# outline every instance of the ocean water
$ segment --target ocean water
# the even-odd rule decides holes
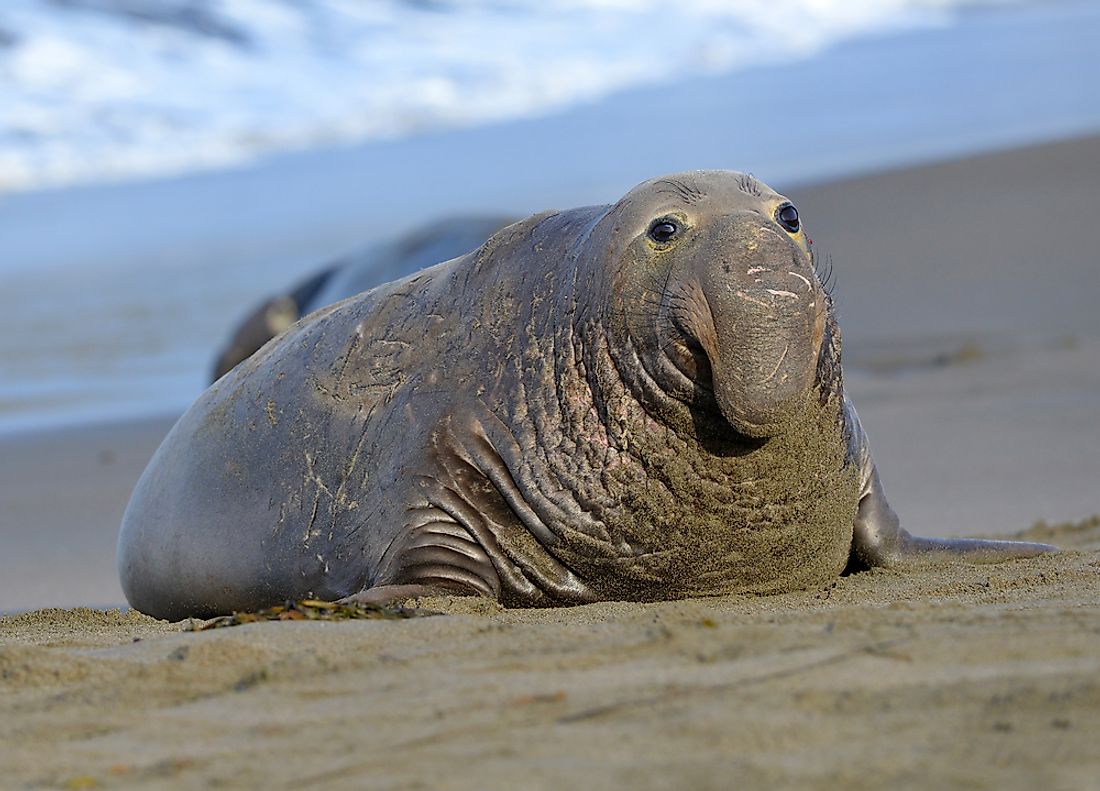
[[[543,115],[623,89],[809,57],[843,41],[873,33],[950,24],[960,9],[1010,4],[1001,0],[682,0],[672,5],[660,0],[297,0],[4,0],[0,14],[0,192],[163,175],[241,164],[273,152],[476,126],[502,120]]]
[[[462,212],[522,213],[613,200],[633,183],[659,173],[704,166],[749,170],[776,186],[1100,130],[1100,47],[1100,1],[1035,3],[870,2],[814,0],[681,3],[670,21],[667,3],[597,0],[558,3],[336,2],[93,0],[11,1],[0,8],[0,434],[73,422],[179,412],[203,390],[217,346],[250,306],[338,255],[385,241],[424,222]]]

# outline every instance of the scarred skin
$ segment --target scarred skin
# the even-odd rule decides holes
[[[273,296],[254,308],[234,329],[227,343],[220,349],[212,369],[212,382],[217,380],[299,319],[313,311],[445,259],[460,255],[480,245],[493,233],[515,220],[501,216],[469,215],[436,222],[419,228],[384,245],[374,246],[329,264],[298,283],[287,292]]]
[[[804,233],[779,223],[777,212],[790,202],[753,178],[726,171],[700,171],[645,181],[616,204],[538,215],[504,229],[472,253],[350,299],[308,317],[213,385],[173,428],[137,485],[120,529],[119,566],[124,590],[133,607],[159,617],[207,616],[305,597],[383,601],[407,595],[446,592],[490,596],[512,607],[786,591],[823,585],[847,568],[894,566],[958,554],[982,562],[1030,556],[1054,549],[1038,543],[917,538],[904,531],[887,503],[860,422],[842,387],[839,332]]]

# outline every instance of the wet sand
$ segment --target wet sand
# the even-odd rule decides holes
[[[1100,285],[1094,242],[1080,219],[1100,179],[1100,139],[1088,138],[820,185],[780,185],[796,200],[819,249],[835,259],[849,389],[868,430],[891,501],[911,531],[932,535],[1013,534],[1041,519],[1070,524],[1030,532],[1068,550],[1055,556],[994,566],[944,566],[907,574],[876,572],[842,579],[828,589],[760,599],[727,598],[650,605],[604,604],[566,610],[499,612],[484,602],[426,602],[453,614],[405,621],[265,623],[199,633],[131,614],[90,610],[41,610],[0,619],[0,766],[10,787],[333,787],[362,788],[561,787],[564,782],[592,788],[854,787],[1095,788],[1100,774],[1100,526],[1096,476],[1100,463],[1100,318],[1092,305]],[[113,564],[114,535],[131,486],[169,424],[166,418],[0,438],[0,611],[122,604]]]
[[[174,420],[167,418],[102,424],[0,437],[0,540],[5,548],[0,554],[0,613],[54,606],[117,606],[125,603],[115,573],[115,536],[131,491],[145,465]]]

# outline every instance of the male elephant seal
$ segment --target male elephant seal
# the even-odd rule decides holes
[[[159,617],[207,616],[304,597],[378,600],[415,593],[452,592],[486,595],[515,606],[573,604],[610,599],[648,600],[735,593],[771,593],[822,585],[849,566],[903,565],[909,559],[946,554],[993,560],[1034,555],[1053,548],[1036,543],[916,538],[904,531],[885,500],[860,422],[842,387],[839,331],[793,205],[748,175],[702,170],[643,182],[614,205],[540,214],[501,230],[476,251],[317,312],[211,386],[174,427],[140,479],[123,520],[118,557],[123,588],[134,608]]]

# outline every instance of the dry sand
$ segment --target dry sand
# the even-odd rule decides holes
[[[867,426],[891,501],[914,532],[938,535],[1013,533],[1041,519],[1076,523],[1031,532],[1068,549],[1060,555],[994,566],[946,566],[907,574],[876,572],[842,579],[826,590],[759,599],[726,598],[651,605],[607,604],[565,610],[498,612],[483,602],[428,602],[449,615],[396,622],[264,623],[194,634],[132,613],[40,610],[0,620],[0,787],[132,787],[562,788],[897,787],[1100,788],[1100,538],[1098,476],[1100,462],[1100,274],[1093,235],[1081,221],[1100,181],[1100,139],[1090,138],[816,186],[790,189],[819,247],[836,259],[849,388]],[[0,438],[0,611],[122,603],[113,564],[114,535],[131,486],[169,423],[163,419]]]
[[[826,590],[764,598],[727,598],[644,605],[613,603],[558,610],[497,610],[486,601],[430,600],[421,605],[452,614],[401,621],[261,623],[194,633],[132,613],[46,610],[0,619],[0,763],[5,787],[116,788],[694,788],[1096,788],[1100,778],[1100,592],[1100,520],[1039,532],[1073,549],[1053,557],[989,566],[947,566],[906,574],[879,571],[842,579]]]

